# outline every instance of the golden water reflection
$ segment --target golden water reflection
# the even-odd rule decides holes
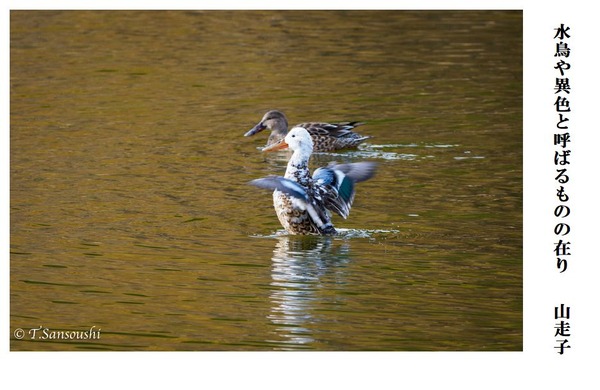
[[[290,345],[290,349],[295,349],[307,346],[314,342],[312,325],[319,319],[314,316],[315,302],[323,299],[321,293],[322,285],[320,279],[324,274],[333,274],[336,281],[344,284],[344,265],[351,261],[350,246],[346,241],[335,247],[332,237],[302,237],[285,235],[278,238],[272,259],[272,280],[273,291],[270,297],[272,304],[271,313],[268,317],[276,326],[276,333]]]
[[[278,348],[328,350],[522,350],[522,33],[523,19],[520,11],[14,11],[10,12],[10,258],[11,328],[89,329],[92,325],[103,328],[101,343],[52,343],[10,338],[11,350],[272,350]],[[359,185],[349,219],[334,217],[336,229],[367,233],[328,239],[284,237],[262,239],[281,228],[273,211],[271,195],[246,185],[249,180],[285,172],[288,156],[259,153],[267,135],[242,136],[269,109],[282,109],[292,124],[313,121],[362,121],[361,132],[372,137],[360,149],[314,155],[310,169],[332,162],[376,161],[377,176]]]

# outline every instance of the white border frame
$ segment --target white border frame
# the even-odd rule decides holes
[[[597,58],[600,29],[590,2],[581,0],[555,1],[446,0],[442,1],[295,1],[291,2],[253,1],[249,4],[238,1],[104,1],[95,3],[78,1],[9,1],[2,9],[1,45],[5,58],[2,63],[2,189],[2,243],[1,289],[0,356],[2,369],[1,382],[11,384],[11,388],[123,388],[127,386],[173,388],[189,385],[223,388],[256,386],[261,388],[352,387],[361,388],[402,387],[413,389],[440,387],[454,389],[497,389],[534,387],[543,389],[590,388],[599,383],[595,372],[600,342],[596,329],[600,326],[599,287],[598,280],[600,259],[595,245],[598,239],[600,217],[596,184],[600,165],[595,149],[599,143],[597,95],[600,91]],[[10,10],[21,9],[522,9],[524,13],[524,352],[411,352],[353,353],[323,352],[309,353],[229,352],[159,353],[133,352],[9,352],[9,203],[9,71],[8,67]],[[557,116],[552,111],[552,88],[555,75],[552,68],[553,30],[560,22],[571,26],[570,46],[572,50],[571,101],[576,110],[570,118],[573,154],[570,189],[573,211],[571,240],[576,251],[570,259],[569,275],[558,275],[548,249],[554,239],[552,231],[555,184],[551,175],[554,169],[552,159],[554,149],[551,141]],[[554,352],[553,307],[561,303],[571,305],[571,348],[563,357]]]

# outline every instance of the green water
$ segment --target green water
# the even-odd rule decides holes
[[[241,12],[13,11],[11,15],[11,255],[11,350],[522,350],[522,13],[507,11],[372,12],[315,11]],[[298,237],[281,234],[270,193],[245,185],[251,179],[284,172],[288,154],[264,155],[257,149],[266,142],[266,133],[247,139],[243,135],[272,107],[285,111],[291,124],[309,121],[364,121],[360,133],[374,137],[358,150],[314,155],[311,165],[369,160],[379,162],[376,177],[360,184],[349,220],[333,217],[340,237]],[[84,330],[94,327],[102,332],[98,340],[51,340],[31,337],[29,329]],[[13,335],[15,329],[26,331],[22,340]]]

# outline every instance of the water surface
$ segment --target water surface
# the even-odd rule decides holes
[[[11,350],[522,350],[522,13],[508,11],[370,12],[360,11],[178,12],[156,11],[12,11],[11,20],[11,329],[101,330],[100,340],[47,340],[11,337]],[[334,217],[339,237],[299,237],[282,234],[269,193],[245,184],[250,180],[270,174],[283,174],[289,154],[261,155],[266,133],[248,139],[242,136],[272,107],[284,111],[291,122],[360,120],[367,123],[358,130],[374,137],[357,150],[317,154],[310,163],[314,167],[330,162],[377,161],[378,174],[360,185],[349,220]]]

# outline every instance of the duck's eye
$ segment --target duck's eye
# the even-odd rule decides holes
[[[295,134],[293,134],[292,136],[294,139],[295,135]]]

